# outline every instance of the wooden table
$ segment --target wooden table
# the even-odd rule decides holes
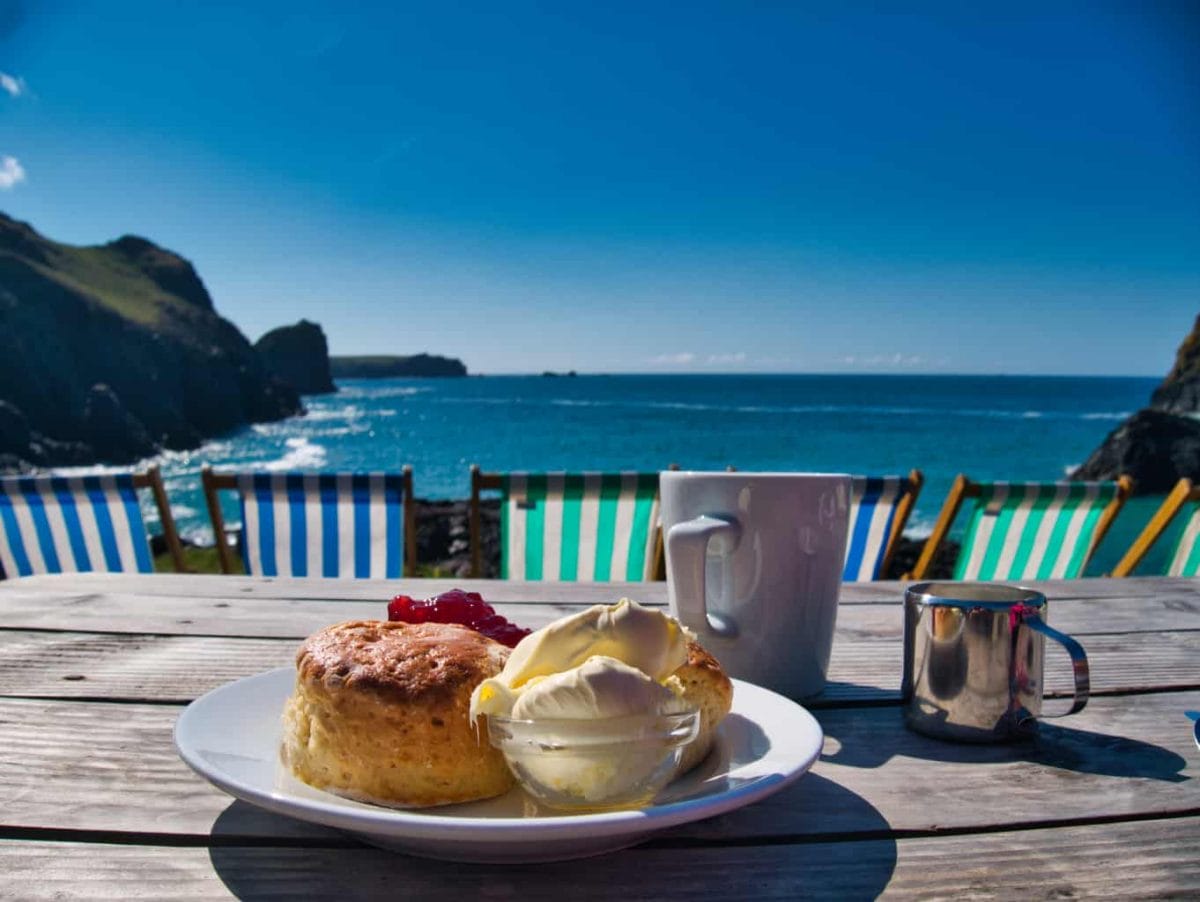
[[[1082,714],[1044,725],[1038,738],[1020,745],[975,747],[940,743],[905,730],[899,705],[903,584],[852,584],[844,587],[828,691],[809,705],[826,731],[825,751],[813,770],[790,788],[752,807],[671,830],[636,848],[581,861],[537,865],[489,866],[442,863],[376,850],[329,829],[267,813],[225,795],[189,771],[172,748],[172,726],[184,705],[214,686],[290,662],[299,639],[329,622],[383,616],[383,600],[400,591],[423,597],[451,586],[437,581],[351,582],[192,576],[65,575],[0,582],[0,898],[239,898],[582,897],[663,898],[954,896],[1196,895],[1200,890],[1200,763],[1185,710],[1200,710],[1200,581],[1151,579],[1044,582],[1052,624],[1080,638],[1091,657],[1094,695]],[[509,618],[534,627],[582,605],[630,596],[648,604],[665,604],[664,584],[586,586],[459,581],[484,593]],[[1050,688],[1068,690],[1067,656],[1050,650],[1047,665]]]

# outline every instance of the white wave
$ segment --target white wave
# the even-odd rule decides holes
[[[109,475],[121,474],[133,472],[134,467],[129,465],[114,465],[92,464],[70,467],[57,467],[37,470],[36,472],[52,473],[57,476],[76,476]]]
[[[322,446],[311,442],[305,437],[286,438],[285,445],[289,450],[279,458],[265,463],[263,469],[274,472],[301,469],[312,469],[321,467],[325,463],[327,450]]]
[[[1131,412],[1104,412],[1086,413],[1081,415],[1081,419],[1088,420],[1123,420],[1131,416]]]
[[[1021,417],[1025,419],[1033,419],[1040,418],[1044,415],[1038,411],[1027,410],[1021,414]]]
[[[925,540],[930,536],[936,523],[936,517],[929,515],[923,515],[915,511],[905,525],[903,536],[911,540]]]
[[[407,397],[419,394],[430,392],[432,388],[421,386],[354,386],[342,388],[339,392],[339,396],[351,399],[373,399],[395,397]]]
[[[197,525],[192,527],[180,530],[181,537],[197,545],[204,546],[211,546],[215,544],[215,537],[211,526]],[[226,523],[227,529],[233,524]]]
[[[342,407],[326,408],[311,408],[300,419],[305,422],[319,422],[331,420],[349,420],[356,419],[364,415],[364,409],[353,404]]]
[[[589,400],[569,399],[552,399],[549,403],[554,406],[579,407],[607,407],[614,406],[614,402]]]

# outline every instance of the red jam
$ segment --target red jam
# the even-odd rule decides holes
[[[479,593],[454,589],[429,599],[417,600],[405,595],[396,595],[388,605],[388,620],[412,623],[450,623],[464,625],[506,646],[513,647],[532,631],[515,625],[496,613],[493,607],[485,602]]]

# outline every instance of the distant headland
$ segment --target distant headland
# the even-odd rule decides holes
[[[467,367],[458,359],[423,353],[409,356],[376,355],[360,356],[334,356],[329,359],[334,378],[383,378],[406,377],[462,377],[468,375]]]

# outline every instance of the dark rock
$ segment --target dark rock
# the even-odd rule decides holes
[[[21,410],[14,405],[6,401],[0,400],[0,453],[18,455],[24,452],[29,446],[31,435],[27,420]]]
[[[332,379],[326,338],[320,326],[305,319],[294,325],[276,328],[265,334],[255,343],[255,347],[268,369],[284,382],[289,384],[302,394],[318,394],[336,392],[336,388]]]
[[[149,535],[149,543],[152,556],[157,557],[169,552],[169,547],[166,541],[166,537],[161,533],[154,533]],[[190,547],[197,547],[197,543],[186,537],[181,534],[178,538],[181,546],[185,548]]]
[[[105,384],[92,385],[84,403],[83,416],[84,438],[99,459],[107,461],[128,461],[149,455],[157,449],[142,423],[126,409],[111,388]]]
[[[146,239],[137,236],[127,235],[109,243],[106,247],[116,251],[149,278],[153,283],[167,292],[203,310],[212,311],[214,307],[211,297],[191,263],[178,255],[159,247]]]
[[[884,579],[900,579],[913,570],[925,545],[925,539],[914,539],[901,536],[898,540],[888,567],[883,576]],[[959,543],[947,539],[942,542],[924,578],[928,580],[951,579],[960,548]]]
[[[1135,414],[1117,427],[1080,467],[1070,475],[1076,479],[1109,480],[1123,474],[1133,476],[1135,494],[1162,494],[1168,492],[1181,476],[1200,480],[1200,420],[1154,410],[1146,409]]]
[[[422,353],[410,356],[391,356],[387,355],[365,356],[335,356],[330,358],[332,374],[335,378],[444,377],[459,377],[468,375],[466,366],[458,359]]]
[[[470,501],[430,501],[414,498],[414,516],[417,540],[417,558],[424,574],[467,579],[471,572],[469,513]],[[498,578],[500,570],[500,503],[498,499],[483,499],[481,503],[482,578]]]
[[[270,374],[238,328],[212,311],[211,298],[187,261],[142,239],[128,237],[101,247],[79,248],[50,241],[26,226],[0,214],[0,396],[25,414],[30,433],[29,448],[16,456],[39,464],[86,463],[100,456],[116,461],[127,461],[162,448],[193,448],[206,436],[221,434],[250,422],[280,419],[302,411],[297,391]],[[93,385],[106,384],[119,404],[91,397]],[[88,450],[97,435],[103,447]]]
[[[1153,409],[1176,414],[1200,413],[1200,317],[1198,317],[1191,331],[1179,347],[1173,368],[1152,395],[1151,405]]]

